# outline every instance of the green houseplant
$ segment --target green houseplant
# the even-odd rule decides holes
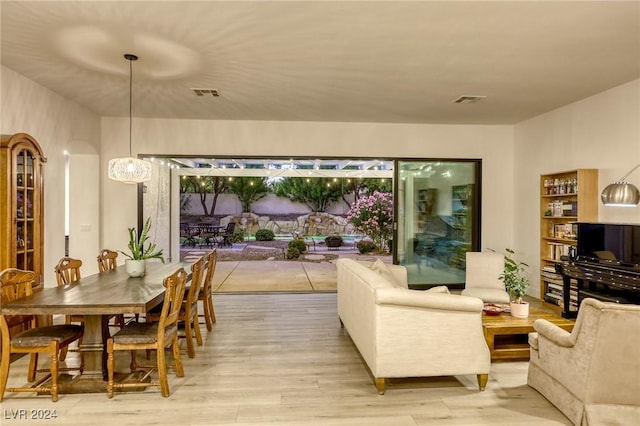
[[[150,216],[145,222],[141,232],[138,234],[136,228],[128,228],[129,236],[129,244],[128,242],[129,253],[120,251],[123,255],[127,257],[125,261],[125,266],[129,275],[133,277],[143,276],[146,270],[145,264],[147,259],[151,259],[155,258],[160,259],[164,264],[163,249],[157,249],[156,243],[150,243],[145,248],[145,244],[149,238],[149,234],[151,223]]]
[[[526,289],[530,283],[526,275],[526,268],[528,264],[514,260],[515,251],[507,247],[505,256],[504,273],[499,278],[505,283],[505,289],[511,298],[511,315],[517,317],[528,317],[528,303],[522,299],[526,293]]]

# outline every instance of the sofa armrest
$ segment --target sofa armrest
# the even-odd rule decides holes
[[[571,337],[571,333],[562,329],[561,328],[546,320],[542,319],[538,319],[534,322],[533,326],[539,337],[543,337],[560,347],[570,348],[574,346],[574,342]]]
[[[385,304],[393,305],[419,307],[439,310],[481,312],[483,308],[483,301],[477,298],[441,293],[427,292],[416,290],[410,290],[398,288],[378,288],[375,292],[375,296],[376,304],[381,305]]]

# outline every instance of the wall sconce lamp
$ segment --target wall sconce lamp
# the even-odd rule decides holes
[[[630,207],[635,207],[640,201],[640,192],[636,186],[626,181],[627,178],[632,172],[640,167],[640,162],[619,180],[605,187],[601,194],[601,200],[605,206]]]

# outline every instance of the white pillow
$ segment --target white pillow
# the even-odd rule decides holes
[[[394,275],[388,267],[381,259],[377,259],[371,266],[370,269],[377,272],[394,287],[403,288],[397,280]]]
[[[437,293],[441,293],[450,294],[449,290],[447,286],[441,285],[443,286],[435,286],[424,291],[428,292]]]

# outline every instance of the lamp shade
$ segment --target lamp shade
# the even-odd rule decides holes
[[[640,192],[637,187],[624,181],[619,181],[605,187],[601,194],[601,199],[604,205],[608,206],[629,207],[635,207],[640,201]]]
[[[108,168],[108,176],[110,179],[129,184],[135,184],[145,182],[151,180],[151,164],[147,161],[141,159],[130,157],[126,157],[122,158],[116,158],[109,161]]]

